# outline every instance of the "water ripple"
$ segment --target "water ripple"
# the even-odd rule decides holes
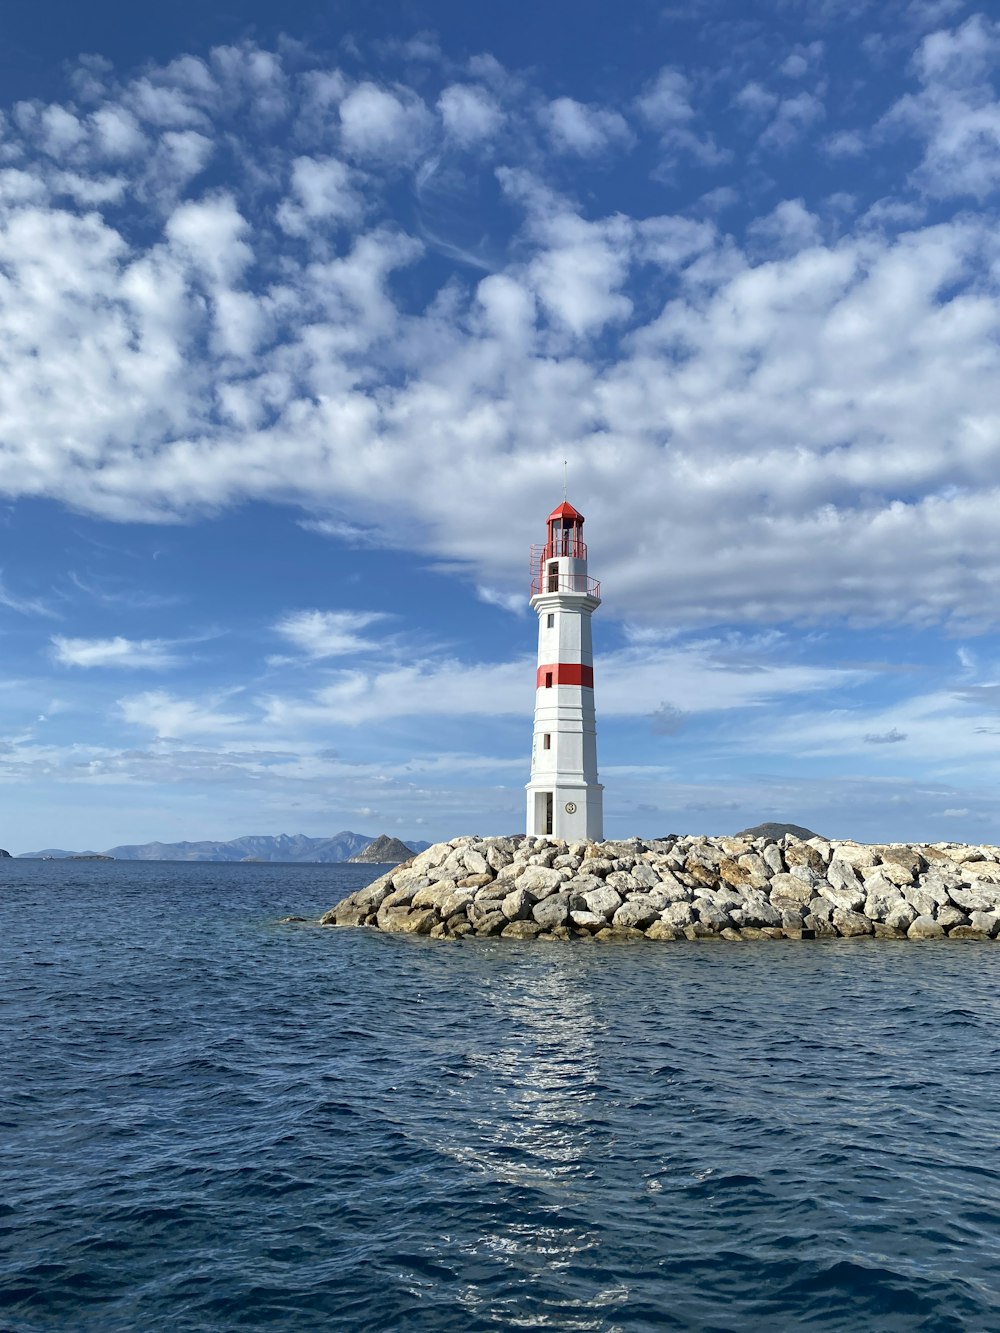
[[[14,864],[0,863],[4,1024],[0,1028],[0,1327],[7,1333],[330,1329],[473,1333],[479,1330],[813,1330],[947,1333],[1000,1327],[998,1000],[1000,949],[847,941],[759,949],[683,944],[597,949],[488,942],[449,947],[361,932],[278,927],[280,916],[316,914],[371,875],[365,867]]]

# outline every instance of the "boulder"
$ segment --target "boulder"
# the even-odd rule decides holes
[[[899,891],[893,886],[887,884],[885,892],[869,892],[864,904],[864,914],[872,921],[885,922],[889,912],[899,903],[904,901]]]
[[[692,887],[684,884],[668,869],[664,867],[659,867],[659,881],[656,891],[673,901],[683,901],[690,900],[693,895]]]
[[[500,909],[506,918],[512,922],[526,919],[531,916],[536,901],[535,897],[523,888],[519,887],[508,894],[501,900]]]
[[[915,876],[915,872],[911,866],[900,861],[891,860],[885,860],[878,868],[878,873],[892,884],[899,886],[905,886],[913,883]]]
[[[719,908],[713,903],[706,899],[696,899],[692,906],[696,914],[696,919],[716,932],[733,925],[730,915]]]
[[[536,898],[540,898],[555,891],[564,881],[564,872],[559,870],[541,865],[527,867],[517,879],[517,886],[533,894]]]
[[[606,881],[607,885],[623,896],[636,890],[641,887],[637,879],[630,873],[619,870],[608,874]]]
[[[805,842],[791,843],[784,851],[784,860],[789,870],[797,866],[804,866],[816,871],[822,871],[825,866],[825,861],[816,848]]]
[[[939,907],[936,913],[936,921],[950,933],[949,927],[966,926],[970,924],[968,916],[958,908],[947,904]]]
[[[780,847],[774,842],[765,845],[760,854],[763,860],[772,873],[781,873],[785,871],[786,867]]]
[[[378,917],[379,928],[385,931],[399,933],[429,934],[434,925],[439,921],[438,914],[431,908],[413,910],[407,906],[380,910]]]
[[[503,929],[510,923],[500,910],[483,914],[473,923],[476,935],[488,937],[500,934]]]
[[[730,857],[726,857],[720,862],[719,877],[725,882],[734,886],[750,883],[753,877],[749,868],[745,867]]]
[[[1000,903],[1000,892],[990,889],[983,883],[975,886],[964,885],[950,890],[950,896],[954,903],[968,910],[988,912],[995,911]]]
[[[918,916],[916,909],[903,899],[891,906],[884,919],[886,926],[905,933]]]
[[[509,922],[500,933],[503,938],[524,940],[533,939],[541,933],[542,927],[536,922],[523,919],[517,919]]]
[[[663,924],[679,931],[694,920],[694,913],[691,905],[685,902],[677,902],[670,905],[661,912],[660,919]]]
[[[404,869],[398,869],[393,877],[393,885],[396,892],[408,891],[411,897],[416,890],[430,884],[432,879],[424,872],[411,867]]]
[[[772,903],[777,904],[781,899],[785,902],[802,904],[808,903],[813,896],[813,887],[797,875],[783,872],[774,875],[770,881],[770,896]]]
[[[570,908],[570,895],[564,892],[551,894],[536,903],[532,910],[532,915],[534,919],[542,928],[550,930],[557,926],[566,924],[569,920]]]
[[[849,864],[854,868],[861,869],[874,866],[876,862],[876,853],[871,847],[851,842],[836,842],[832,844],[832,859],[838,859]]]
[[[938,905],[936,897],[920,885],[905,885],[903,889],[903,895],[908,903],[916,909],[918,916],[933,917],[935,909]]]
[[[441,880],[420,888],[413,894],[410,904],[412,908],[421,908],[430,907],[439,908],[442,902],[456,891],[454,884],[447,880]]]
[[[945,929],[929,915],[921,915],[914,920],[907,930],[907,937],[911,939],[922,940],[941,938],[945,936]]]
[[[604,915],[585,910],[570,910],[570,920],[573,925],[586,930],[594,931],[604,928],[609,922]]]
[[[321,925],[334,924],[338,926],[358,926],[364,923],[369,910],[354,903],[343,902],[334,909],[324,915],[321,919]]]
[[[781,925],[781,912],[767,900],[762,891],[748,888],[742,909],[736,909],[730,914],[734,923],[743,926],[763,927]]]
[[[610,919],[621,905],[622,899],[614,889],[602,886],[586,892],[582,895],[583,899],[584,909]]]
[[[826,882],[819,887],[819,893],[833,904],[834,908],[846,911],[856,911],[862,907],[866,898],[865,889],[855,881],[855,888],[836,888]]]
[[[659,918],[659,908],[651,902],[646,895],[636,894],[630,899],[626,901],[615,911],[612,921],[614,927],[633,927],[643,931]]]
[[[839,935],[846,938],[872,934],[872,923],[867,917],[858,912],[837,907],[832,913],[832,923]]]
[[[811,933],[814,938],[835,937],[837,932],[831,921],[825,917],[810,913],[803,918],[803,928]]]
[[[650,889],[659,883],[659,878],[652,865],[644,861],[636,864],[631,871],[632,877],[640,888]]]
[[[487,859],[481,852],[470,847],[465,850],[463,856],[463,860],[466,870],[471,874],[477,875],[485,873],[490,869]]]
[[[652,923],[645,931],[646,938],[653,940],[674,940],[682,937],[682,931],[662,920],[658,920]]]
[[[996,936],[1000,930],[1000,913],[974,910],[970,913],[970,924],[972,928],[985,932],[989,936]]]
[[[861,892],[861,885],[853,865],[835,854],[826,870],[826,879],[831,888],[842,893],[855,895]],[[859,901],[863,901],[863,895]]]

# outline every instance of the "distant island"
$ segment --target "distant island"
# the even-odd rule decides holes
[[[397,864],[431,845],[424,841],[402,842],[385,834],[373,836],[343,831],[327,838],[314,838],[303,835],[250,835],[227,841],[157,842],[111,847],[103,852],[87,851],[79,852],[57,848],[19,854],[19,859],[154,860],[200,862],[277,862],[340,863],[360,858],[371,848],[388,855],[364,855],[363,860],[383,864]]]
[[[351,862],[396,865],[411,858],[415,851],[408,845],[397,838],[383,834],[372,841],[362,852],[350,858]]]

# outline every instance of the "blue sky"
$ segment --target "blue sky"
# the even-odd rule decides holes
[[[727,830],[778,817],[845,837],[996,840],[1000,682],[997,665],[1000,463],[1000,24],[985,6],[950,0],[631,3],[613,16],[605,4],[316,3],[143,6],[42,2],[5,13],[0,167],[0,844],[14,850],[349,828],[431,839],[520,828],[530,745],[535,622],[527,607],[527,552],[562,493],[563,459],[606,599],[595,620],[599,753],[608,835]]]

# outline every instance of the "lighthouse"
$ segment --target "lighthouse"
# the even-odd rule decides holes
[[[530,781],[527,785],[527,833],[534,836],[549,835],[569,840],[601,840],[603,836],[602,786],[598,783],[591,618],[600,601],[600,586],[587,573],[587,548],[583,538],[584,517],[566,501],[549,514],[546,543],[532,548],[532,606],[539,620],[535,710]]]

